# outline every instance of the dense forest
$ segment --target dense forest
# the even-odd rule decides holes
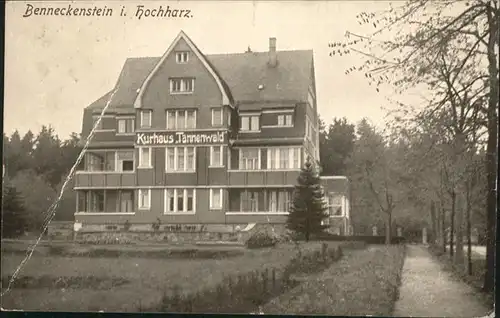
[[[58,137],[53,128],[44,126],[36,136],[30,130],[22,137],[17,130],[8,137],[4,132],[3,141],[3,163],[5,167],[5,174],[3,180],[3,203],[2,232],[3,236],[10,236],[21,231],[34,232],[40,231],[48,215],[49,208],[54,203],[71,168],[82,149],[79,143],[80,138],[75,132],[66,140],[62,140]],[[54,220],[64,220],[69,221],[73,220],[76,204],[76,196],[72,188],[72,182],[69,182],[55,211]]]

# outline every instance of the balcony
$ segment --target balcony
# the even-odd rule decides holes
[[[228,186],[232,187],[245,186],[292,186],[297,183],[297,179],[300,173],[299,169],[295,170],[229,170]]]
[[[131,215],[135,214],[135,199],[134,190],[80,190],[76,192],[77,198],[76,215]]]
[[[77,171],[75,177],[75,188],[93,188],[114,187],[118,188],[123,187],[132,187],[136,185],[136,177],[134,172],[125,172],[103,171],[98,173],[94,172],[82,171]]]
[[[136,185],[134,150],[129,148],[128,150],[110,151],[106,150],[98,151],[89,151],[85,154],[84,169],[76,172],[75,179],[75,188],[101,188],[106,187],[111,188],[128,187],[132,187]]]

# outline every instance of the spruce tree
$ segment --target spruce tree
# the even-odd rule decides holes
[[[304,235],[306,241],[309,241],[311,234],[318,234],[324,231],[329,226],[321,224],[323,220],[328,217],[328,208],[324,199],[324,193],[320,181],[319,173],[318,172],[308,158],[297,180],[293,196],[293,200],[287,222],[287,228],[295,232]]]
[[[18,192],[16,188],[8,184],[5,184],[2,193],[2,222],[1,226],[2,230],[2,238],[12,238],[17,237],[25,233],[26,225],[27,225],[24,207],[22,202],[20,193]]]

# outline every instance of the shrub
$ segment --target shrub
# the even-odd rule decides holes
[[[127,231],[130,229],[131,225],[129,221],[130,220],[126,220],[126,222],[124,224],[124,230]]]
[[[314,238],[315,240],[330,241],[361,241],[367,244],[385,244],[385,236],[362,236],[358,235],[354,236],[345,236],[335,235],[328,233],[323,233],[315,236]],[[405,244],[405,237],[393,236],[391,239],[391,244]]]
[[[271,247],[275,246],[278,242],[277,238],[267,233],[263,232],[257,232],[248,239],[246,243],[247,248],[258,248]]]
[[[356,251],[352,253],[342,262],[337,263],[319,275],[310,277],[295,288],[273,299],[262,307],[262,313],[268,315],[276,314],[315,315],[356,316],[391,316],[396,298],[404,257],[404,246],[381,246],[369,251]]]
[[[153,223],[152,224],[152,229],[155,231],[159,231],[161,225],[161,221],[158,217],[157,220],[157,221]]]

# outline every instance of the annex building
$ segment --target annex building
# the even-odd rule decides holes
[[[75,189],[77,193],[75,220],[79,227],[115,229],[117,225],[127,223],[134,227],[151,228],[151,223],[160,222],[162,227],[193,231],[223,226],[244,229],[254,224],[271,223],[285,223],[292,197],[292,192],[301,168],[307,157],[317,162],[319,158],[319,122],[317,109],[313,50],[277,51],[276,38],[270,38],[268,52],[249,52],[208,55],[203,53],[182,30],[161,57],[127,58],[114,88],[84,109],[82,139],[87,138],[104,108],[108,106],[92,136],[82,168],[75,175]],[[330,207],[330,222],[338,234],[347,233],[349,226],[349,185],[346,177],[325,177],[324,184]]]

